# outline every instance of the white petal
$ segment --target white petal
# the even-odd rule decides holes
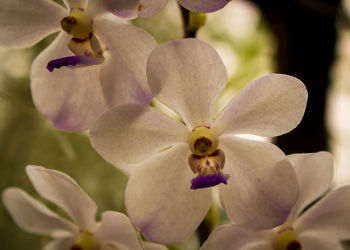
[[[100,245],[100,249],[98,250],[134,250],[125,245],[120,244],[113,242],[106,242]]]
[[[295,170],[299,185],[299,194],[297,202],[293,208],[292,212],[288,219],[292,223],[306,206],[317,199],[323,194],[331,187],[333,175],[333,159],[331,154],[327,152],[317,152],[319,153],[299,154],[293,154],[286,157],[291,163]]]
[[[66,211],[81,229],[92,230],[95,228],[95,219],[94,219],[97,209],[95,204],[79,186],[72,178],[62,172],[35,166],[27,166],[26,171],[34,187],[39,194],[46,199],[54,203]]]
[[[62,233],[73,234],[78,231],[77,227],[70,222],[60,217],[55,214],[42,204],[37,201],[30,196],[22,190],[18,188],[7,188],[2,194],[2,199],[5,206],[18,226],[25,231],[32,233],[47,235],[54,235]]]
[[[336,189],[332,191],[319,201],[303,214],[298,219],[295,224],[295,230],[302,232],[314,232],[318,234],[325,234],[328,238],[332,240],[349,239],[350,237],[350,185],[347,185]]]
[[[72,8],[83,8],[85,9],[88,2],[88,0],[63,0],[63,1],[69,10]]]
[[[128,217],[121,213],[110,211],[105,211],[102,215],[101,225],[96,232],[96,236],[101,243],[114,243],[123,245],[129,247],[129,249],[133,249],[137,250],[138,249],[142,250],[142,245],[136,230],[131,223],[130,219]]]
[[[214,0],[216,1],[210,0],[178,0],[179,3],[185,8],[191,11],[195,12],[199,12],[204,13],[213,12],[222,8],[228,3],[231,1],[229,0]]]
[[[139,1],[140,0],[89,0],[88,4],[87,11],[91,16],[93,16],[115,12],[120,13],[118,12],[125,13],[135,13],[137,9]],[[123,16],[127,17],[128,16],[122,15]]]
[[[97,65],[79,68],[68,68],[64,67],[60,69],[49,72],[46,68],[49,61],[55,59],[73,55],[67,47],[69,37],[67,33],[61,32],[58,36],[33,62],[31,72],[31,87],[33,100],[38,110],[57,127],[64,130],[72,131],[76,131],[89,129],[101,113],[107,109],[100,85],[100,69],[101,65]]]
[[[128,174],[132,169],[130,165],[147,159],[151,157],[155,154],[179,142],[186,142],[188,135],[188,130],[184,125],[177,121],[168,117],[156,109],[147,106],[136,104],[126,104],[110,110],[101,116],[90,132],[90,139],[93,146],[105,159]]]
[[[23,47],[28,47],[33,45],[49,34],[59,30],[61,27],[60,22],[64,16],[68,15],[68,10],[56,3],[50,0],[2,0],[0,3],[0,46]]]
[[[258,250],[272,249],[271,243],[272,231],[254,231],[249,229],[245,229],[241,227],[232,225],[225,225],[217,228],[213,231],[200,249],[201,250],[231,250],[254,249]],[[251,245],[254,245],[254,248],[251,248]],[[265,247],[267,244],[268,248]]]
[[[254,229],[265,229],[274,227],[280,225],[285,221],[297,199],[298,187],[296,176],[292,167],[285,157],[282,151],[272,144],[264,142],[254,141],[244,139],[232,136],[223,136],[219,138],[219,146],[224,152],[226,161],[223,172],[230,175],[226,185],[220,185],[220,197],[226,212],[233,223],[248,227]]]
[[[300,122],[303,116],[305,110],[307,99],[307,92],[303,83],[299,80],[291,76],[280,74],[270,74],[259,78],[247,86],[238,93],[224,109],[219,115],[213,125],[213,128],[220,134],[226,133],[243,134],[251,134],[265,136],[277,136],[288,132],[296,127]]]
[[[303,250],[342,250],[344,249],[339,241],[332,239],[326,234],[327,235],[313,234],[300,234],[298,237],[298,241],[299,241],[301,245]]]
[[[143,242],[143,244],[144,250],[168,250],[168,248],[167,247],[163,245],[150,242]]]
[[[140,0],[141,8],[137,15],[140,17],[149,17],[154,15],[161,11],[165,6],[167,4],[168,0]]]
[[[157,47],[150,55],[147,66],[147,74],[150,87],[154,96],[162,102],[180,114],[180,115],[189,128],[194,128],[200,125],[211,125],[216,101],[225,86],[227,82],[226,71],[224,65],[216,51],[208,44],[197,39],[182,39],[163,44]]]
[[[152,97],[150,90],[147,83],[146,70],[146,65],[148,57],[151,52],[157,45],[153,37],[143,30],[137,27],[127,24],[119,23],[116,21],[117,17],[112,18],[103,18],[95,20],[94,25],[99,39],[104,43],[108,50],[109,55],[101,70],[101,79],[104,95],[108,104],[114,106],[129,103],[135,103],[148,104]]]
[[[190,152],[187,144],[179,144],[157,155],[151,159],[142,163],[133,171],[128,183],[126,190],[126,207],[129,215],[134,224],[148,240],[158,243],[166,244],[178,242],[184,240],[192,234],[206,215],[211,203],[211,189],[190,190],[191,180],[194,176],[188,164],[188,159]]]
[[[249,244],[239,250],[274,250],[272,245],[271,242],[265,241],[261,241],[263,242],[257,242]]]
[[[71,250],[72,246],[75,242],[75,238],[73,237],[68,237],[66,238],[62,238],[54,240],[49,243],[45,246],[43,250]]]

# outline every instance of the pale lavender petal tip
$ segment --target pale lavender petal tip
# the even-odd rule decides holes
[[[191,184],[191,189],[195,190],[195,189],[211,187],[217,185],[221,183],[227,184],[227,180],[229,177],[228,175],[214,174],[210,175],[200,175],[195,178],[191,180],[192,186]]]
[[[58,69],[64,66],[68,67],[73,66],[85,66],[98,64],[102,63],[104,59],[102,58],[93,58],[82,56],[68,56],[70,57],[66,57],[55,59],[53,60],[48,63],[46,68],[51,72],[56,68],[57,69]]]
[[[137,10],[133,10],[135,11],[113,11],[112,13],[117,16],[123,18],[133,18],[137,17],[137,12],[138,14]]]

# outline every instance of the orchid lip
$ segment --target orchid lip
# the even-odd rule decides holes
[[[229,177],[229,175],[215,174],[211,174],[207,175],[200,175],[195,178],[191,180],[192,186],[191,184],[191,189],[193,190],[201,188],[205,188],[210,187],[217,185],[221,183],[227,184],[227,181]]]
[[[93,58],[82,56],[68,56],[70,57],[66,57],[55,59],[53,60],[48,63],[46,68],[51,72],[56,68],[57,69],[61,68],[62,67],[73,67],[93,65],[99,64],[103,62],[105,60],[102,58]]]

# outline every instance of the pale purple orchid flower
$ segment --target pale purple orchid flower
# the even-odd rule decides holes
[[[44,198],[50,201],[64,210],[71,218],[73,222],[63,218],[54,213],[45,206],[33,198],[24,191],[18,188],[14,187],[7,188],[2,195],[3,202],[8,211],[19,227],[25,231],[31,233],[51,236],[54,239],[43,248],[45,250],[71,250],[75,249],[88,250],[110,250],[114,249],[127,250],[165,250],[165,247],[154,243],[143,243],[128,217],[121,213],[113,211],[106,211],[102,213],[102,217],[100,222],[95,222],[96,205],[71,177],[59,171],[44,168],[36,166],[27,166],[26,169],[27,174],[37,192]]]
[[[61,31],[52,43],[34,60],[31,70],[31,87],[33,100],[38,110],[58,128],[69,131],[79,131],[89,129],[99,115],[111,107],[127,103],[135,103],[148,104],[152,97],[147,83],[145,67],[149,53],[155,48],[156,42],[148,33],[134,26],[123,23],[115,16],[107,13],[118,11],[120,15],[127,16],[137,8],[138,0],[68,0],[64,1],[66,8],[50,0],[6,0],[0,2],[0,46],[23,47],[32,46],[51,33]]]
[[[231,0],[214,0],[216,1],[210,0],[177,0],[183,7],[193,12],[206,13],[213,12],[218,10],[226,6]]]
[[[216,11],[226,6],[231,0],[177,0],[178,3],[185,8],[193,12],[200,13],[208,13]],[[149,17],[154,15],[161,11],[165,6],[169,0],[140,0],[137,10],[133,14],[129,14],[129,16]],[[121,13],[115,12],[115,14],[120,16]]]
[[[156,109],[135,104],[124,105],[110,110],[101,116],[90,132],[90,139],[93,146],[106,160],[130,175],[126,191],[126,207],[131,218],[147,239],[160,243],[171,243],[180,241],[191,235],[203,219],[212,202],[212,191],[209,187],[219,185],[220,198],[230,218],[240,224],[252,227],[256,229],[271,228],[284,223],[297,197],[297,181],[291,165],[275,168],[275,164],[286,157],[279,148],[268,142],[261,142],[240,138],[237,134],[251,134],[263,136],[276,136],[286,133],[296,127],[302,118],[306,106],[307,92],[303,82],[293,77],[280,74],[272,74],[261,77],[240,91],[214,120],[214,111],[216,102],[227,82],[226,70],[216,51],[208,44],[197,39],[183,39],[160,45],[152,52],[148,60],[147,69],[148,80],[152,93],[159,101],[175,111],[181,116],[183,123],[170,117]]]
[[[257,231],[245,228],[235,225],[224,225],[216,228],[201,248],[201,250],[298,250],[339,250],[343,249],[340,240],[350,239],[350,186],[348,185],[337,188],[326,193],[331,186],[333,174],[333,159],[330,153],[324,152],[301,154],[295,154],[286,156],[295,169],[299,185],[299,197],[290,214],[286,222],[282,225],[271,230]],[[305,211],[304,211],[310,204],[320,198],[321,196],[325,196]]]

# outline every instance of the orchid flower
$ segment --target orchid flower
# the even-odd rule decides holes
[[[106,14],[112,12],[126,17],[137,8],[138,0],[64,0],[66,8],[50,0],[5,0],[0,2],[0,46],[25,47],[33,45],[49,34],[57,31],[61,31],[53,42],[34,60],[31,70],[31,89],[34,102],[38,110],[58,128],[69,131],[77,131],[89,129],[98,116],[110,107],[126,103],[137,103],[148,104],[151,98],[150,90],[147,84],[145,68],[148,55],[157,44],[148,33],[134,26],[121,23],[116,16]]]
[[[226,6],[231,0],[217,0],[213,1],[209,0],[177,0],[183,7],[193,12],[207,13],[216,11]]]
[[[207,13],[216,11],[226,6],[231,0],[214,0],[216,1],[210,0],[177,0],[178,3],[185,8],[193,12],[203,13]],[[140,0],[137,10],[133,14],[129,14],[132,16],[147,17],[152,16],[156,14],[162,10],[165,6],[169,0]],[[114,13],[118,15],[120,13]]]
[[[350,239],[350,185],[337,188],[325,194],[331,185],[333,173],[333,160],[331,155],[326,152],[317,152],[319,153],[299,154],[289,155],[287,158],[292,164],[296,172],[299,185],[299,197],[290,214],[286,222],[282,225],[271,230],[256,231],[235,225],[224,225],[217,228],[209,237],[200,250],[210,250],[214,249],[221,250],[298,250],[339,250],[343,249],[339,240]],[[305,211],[308,206],[322,196],[325,196]]]
[[[7,188],[2,195],[3,202],[8,211],[19,227],[25,231],[32,233],[45,235],[49,235],[55,239],[43,248],[46,250],[111,250],[115,249],[126,250],[133,250],[144,249],[143,243],[141,241],[137,232],[131,223],[129,218],[121,213],[112,211],[105,211],[102,215],[101,222],[95,223],[96,205],[79,186],[74,180],[67,175],[59,171],[47,169],[42,167],[34,166],[27,166],[26,171],[28,176],[37,192],[44,198],[50,201],[64,210],[73,219],[73,223],[57,215],[42,204],[30,196],[24,191],[18,188],[14,187]],[[161,250],[166,248],[157,244],[150,243],[146,243],[144,248],[150,250]]]
[[[256,229],[271,228],[283,223],[287,217],[297,197],[297,182],[292,166],[272,167],[286,156],[279,148],[268,142],[261,142],[245,139],[235,135],[247,133],[264,136],[275,136],[286,133],[296,127],[303,115],[306,106],[307,92],[303,83],[294,77],[280,74],[272,74],[261,77],[239,92],[214,120],[214,110],[216,101],[226,84],[227,78],[224,65],[217,53],[210,45],[197,39],[183,39],[160,45],[150,55],[147,66],[148,81],[153,95],[161,102],[179,114],[183,122],[171,118],[155,108],[134,104],[123,105],[110,110],[101,116],[90,132],[90,139],[95,149],[108,161],[123,171],[130,175],[126,191],[126,208],[133,222],[149,240],[161,243],[171,243],[180,241],[190,235],[202,221],[212,202],[211,186],[219,185],[219,189],[221,200],[230,218],[239,224],[249,226]]]

